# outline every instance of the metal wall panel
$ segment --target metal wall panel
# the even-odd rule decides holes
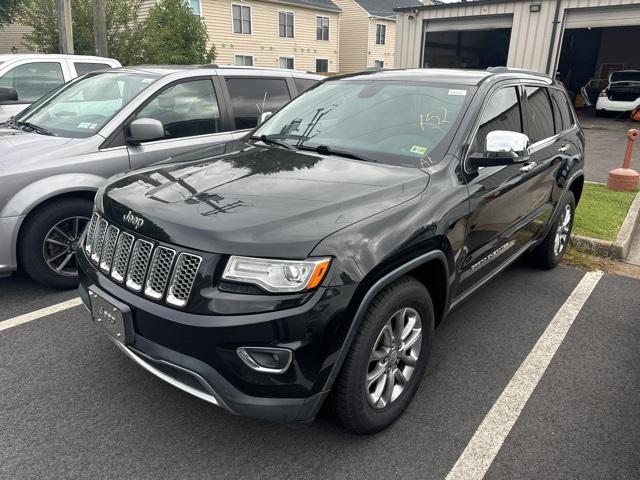
[[[452,19],[433,20],[426,22],[426,32],[438,32],[456,30],[481,30],[503,28],[511,28],[512,24],[512,15],[486,15],[488,16],[452,18]]]

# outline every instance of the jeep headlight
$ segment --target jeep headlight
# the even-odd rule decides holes
[[[277,293],[296,292],[313,289],[319,286],[326,275],[330,265],[331,259],[326,257],[308,259],[304,261],[297,261],[255,258],[251,257],[231,256],[222,275],[223,279],[237,282],[257,285],[267,291]]]

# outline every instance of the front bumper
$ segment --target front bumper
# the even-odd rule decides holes
[[[142,298],[124,289],[96,271],[82,250],[78,250],[80,281],[79,292],[86,305],[90,307],[89,288],[101,296],[123,306],[128,313],[125,318],[125,345],[115,342],[124,353],[147,371],[184,391],[236,414],[285,423],[307,422],[314,418],[329,392],[328,382],[350,325],[350,319],[346,319],[345,312],[356,286],[326,287],[318,291],[304,304],[296,308],[248,315],[198,315],[176,310]],[[293,362],[283,374],[257,372],[249,368],[236,354],[236,349],[241,346],[288,348],[293,352]]]

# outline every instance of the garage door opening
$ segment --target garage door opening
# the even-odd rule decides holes
[[[640,43],[640,26],[624,26],[618,27],[583,28],[567,29],[564,33],[556,76],[562,81],[569,92],[574,98],[578,95],[586,93],[590,103],[595,104],[599,93],[606,85],[610,73],[617,70],[640,70],[640,55],[637,50]],[[581,106],[580,98],[577,106]]]
[[[441,68],[452,68],[485,69],[492,66],[505,66],[507,62],[511,28],[499,28],[487,30],[447,31],[427,32],[425,36],[424,67]]]

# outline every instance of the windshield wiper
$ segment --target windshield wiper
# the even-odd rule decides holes
[[[279,140],[271,136],[263,134],[259,136],[252,136],[251,139],[258,139],[267,144],[275,145],[291,150],[295,151],[296,148],[282,140]]]
[[[380,163],[374,159],[355,152],[345,150],[335,149],[331,147],[324,145],[313,146],[309,146],[302,144],[297,147],[302,150],[314,151],[321,154],[326,155],[334,155],[352,159],[376,163]]]
[[[19,121],[14,123],[20,127],[24,127],[29,128],[36,132],[40,134],[51,136],[55,136],[56,135],[52,132],[43,127],[38,126],[30,122]]]

